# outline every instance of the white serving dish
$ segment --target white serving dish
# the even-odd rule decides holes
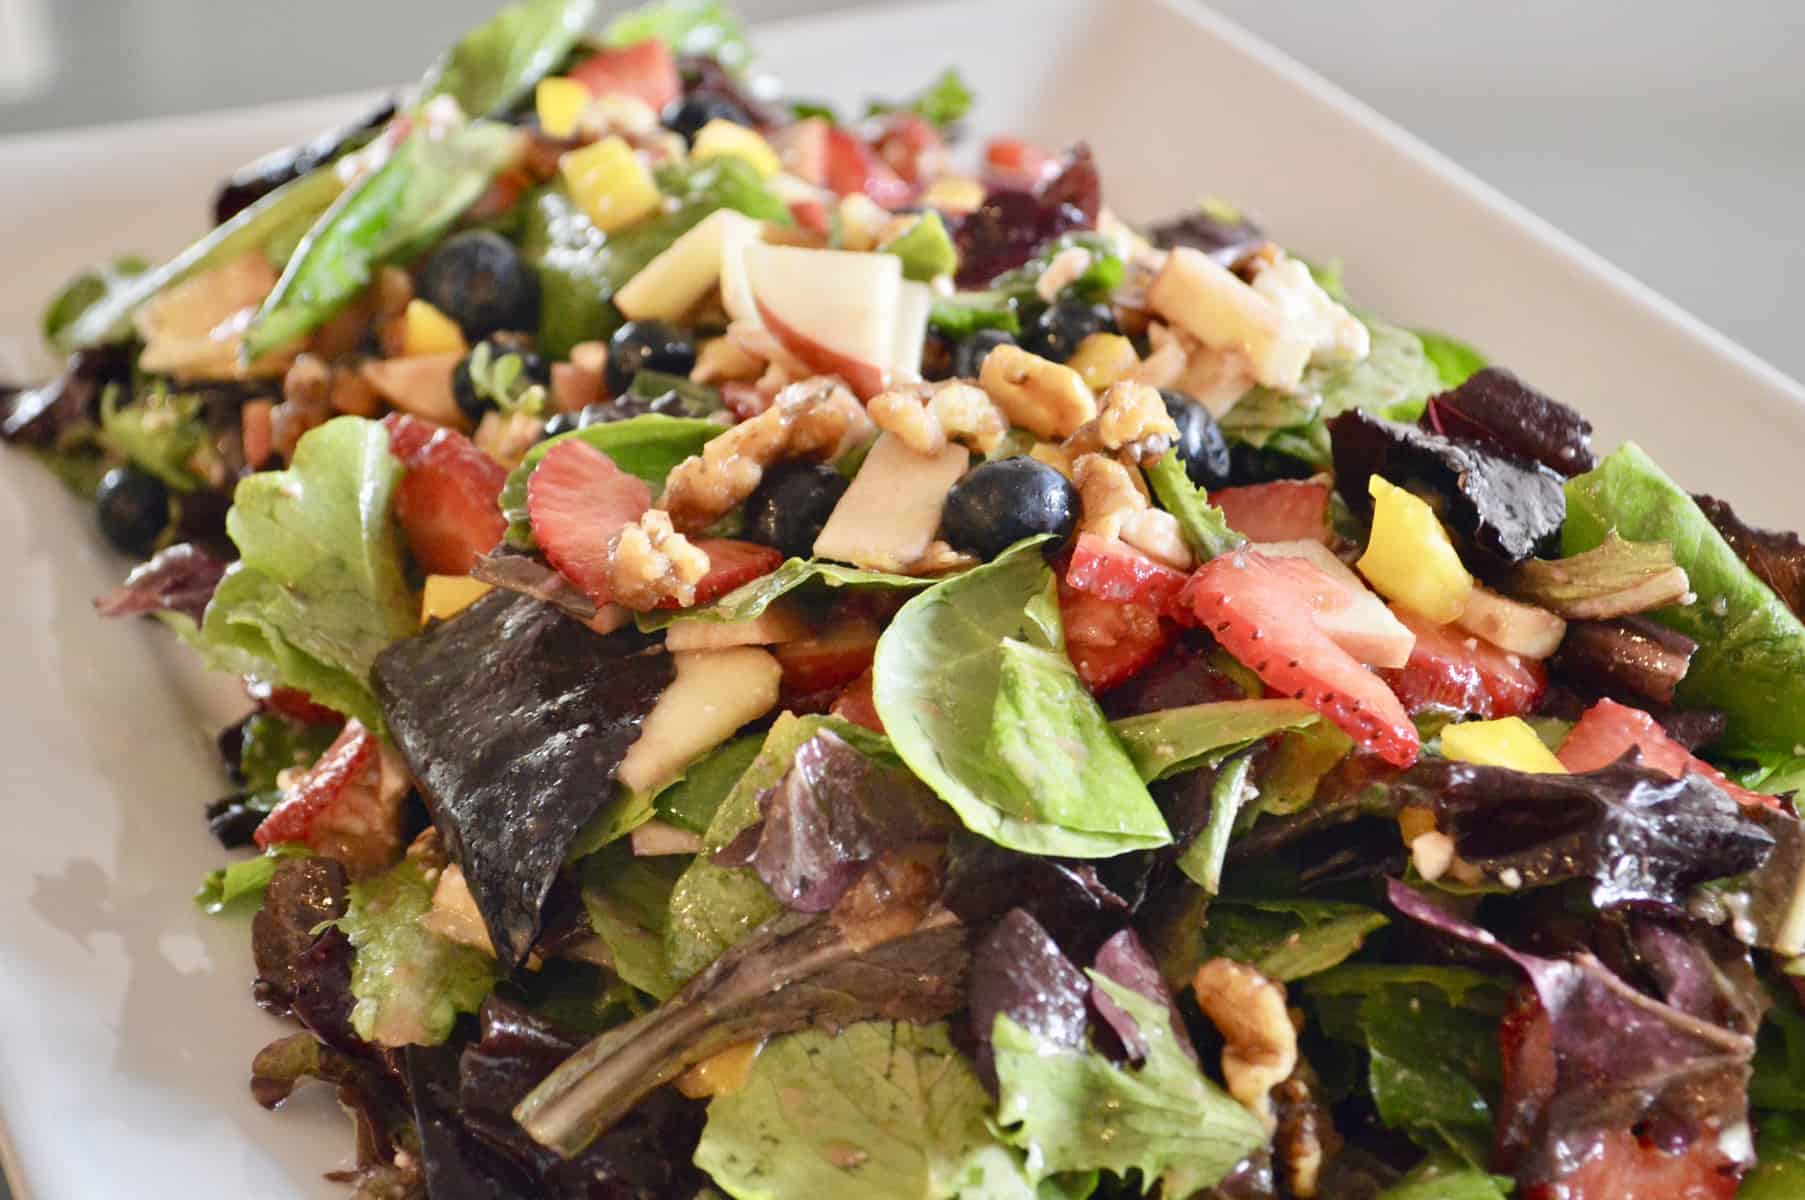
[[[982,6],[948,2],[806,19],[760,29],[762,64],[804,94],[845,102],[915,89],[950,59],[980,91],[975,130],[1018,132],[1048,145],[1083,136],[1097,149],[1111,206],[1131,219],[1161,216],[1207,192],[1235,199],[1298,253],[1341,260],[1359,302],[1398,321],[1453,331],[1595,419],[1605,446],[1633,433],[1686,485],[1731,496],[1749,517],[1798,524],[1798,463],[1805,448],[1805,389],[1665,302],[1263,44],[1187,0],[1001,0]],[[251,1005],[248,935],[243,923],[202,916],[188,900],[197,879],[222,857],[199,821],[199,805],[223,789],[207,739],[206,691],[183,676],[182,656],[150,625],[95,620],[88,601],[116,580],[121,564],[99,546],[88,511],[18,453],[0,461],[0,537],[12,583],[0,596],[0,623],[14,631],[4,662],[0,767],[10,826],[0,845],[0,1154],[21,1198],[80,1196],[336,1196],[319,1174],[344,1162],[348,1131],[322,1088],[273,1117],[251,1103],[245,1082],[252,1053],[284,1029]],[[34,325],[41,300],[76,268],[119,251],[170,252],[201,230],[214,181],[233,165],[355,114],[369,97],[338,98],[0,142],[0,230],[9,270],[0,301],[0,373],[18,373],[38,355]]]

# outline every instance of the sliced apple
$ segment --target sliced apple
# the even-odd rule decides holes
[[[817,538],[813,548],[814,556],[842,561],[870,569],[899,572],[921,559],[938,533],[947,491],[966,472],[971,452],[956,443],[933,455],[917,453],[890,432],[880,436]]]
[[[761,322],[784,348],[815,372],[840,375],[863,399],[882,391],[897,345],[897,313],[902,281],[900,260],[893,255],[757,244],[746,245],[742,253],[746,284]]]
[[[1455,622],[1462,628],[1512,653],[1528,658],[1543,659],[1553,654],[1564,638],[1567,624],[1562,618],[1540,607],[1507,598],[1480,585],[1475,585],[1470,592],[1464,609]]]
[[[614,296],[614,303],[630,320],[678,320],[690,311],[722,279],[723,263],[749,243],[758,239],[762,227],[758,221],[732,209],[720,209],[706,217],[638,271]]]
[[[891,375],[895,379],[912,381],[919,378],[922,357],[933,300],[932,291],[926,283],[904,281],[900,286],[897,308],[895,341],[890,365]]]
[[[1346,593],[1345,603],[1323,607],[1316,615],[1315,624],[1341,648],[1367,666],[1399,669],[1408,662],[1416,636],[1389,611],[1381,599],[1344,563],[1320,542],[1307,540],[1255,544],[1251,549],[1271,557],[1293,557],[1307,560],[1343,587]]]
[[[740,646],[772,645],[794,641],[810,636],[812,628],[801,608],[783,598],[774,602],[757,616],[737,621],[719,621],[696,618],[676,620],[667,630],[666,647],[670,652],[722,649]]]
[[[363,380],[392,407],[441,425],[467,430],[471,425],[456,402],[452,384],[453,372],[462,355],[455,353],[398,358],[376,359],[365,362],[360,369]]]
[[[421,927],[448,940],[477,949],[493,957],[495,953],[484,922],[460,866],[452,862],[443,869],[434,890],[429,911],[420,918]]]
[[[1270,299],[1256,291],[1229,270],[1194,248],[1180,247],[1172,250],[1147,291],[1148,307],[1214,350],[1241,352],[1251,364],[1259,384],[1286,390],[1296,386],[1313,349],[1310,339],[1294,336],[1287,330],[1282,309]]]
[[[770,710],[778,699],[782,668],[770,653],[757,647],[743,646],[726,649],[675,653],[676,674],[644,721],[639,739],[632,745],[617,772],[618,781],[633,791],[648,795],[673,782],[690,762],[730,738],[739,728]]]
[[[812,117],[793,124],[777,132],[771,140],[785,171],[819,188],[826,183],[829,135],[832,127],[825,118]]]

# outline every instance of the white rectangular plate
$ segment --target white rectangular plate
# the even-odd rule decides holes
[[[801,94],[843,102],[914,90],[950,59],[978,88],[977,132],[1016,131],[1050,146],[1083,136],[1098,152],[1108,204],[1131,219],[1160,217],[1208,192],[1234,199],[1298,253],[1340,261],[1359,302],[1398,321],[1452,331],[1595,419],[1605,447],[1633,434],[1686,485],[1732,497],[1749,517],[1793,524],[1805,430],[1805,390],[1574,245],[1273,51],[1186,0],[1004,0],[983,6],[949,2],[803,20],[760,30],[761,63]],[[0,778],[10,818],[0,857],[0,1108],[10,1171],[25,1196],[341,1195],[319,1173],[343,1163],[348,1131],[320,1088],[273,1116],[251,1103],[246,1084],[250,1057],[284,1028],[253,1008],[247,929],[197,913],[188,896],[220,854],[199,821],[199,805],[223,790],[197,698],[157,629],[94,619],[89,600],[117,579],[121,564],[97,545],[91,514],[18,453],[0,465],[0,547],[11,583],[0,596],[0,623],[13,630],[0,681]],[[37,306],[72,271],[119,251],[169,252],[200,231],[215,180],[238,163],[356,113],[367,97],[353,97],[0,142],[0,221],[9,272],[0,300],[0,374],[34,360]]]

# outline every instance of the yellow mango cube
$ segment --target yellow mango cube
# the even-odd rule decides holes
[[[585,147],[568,152],[560,158],[560,169],[574,200],[600,230],[611,233],[639,221],[658,210],[663,200],[651,172],[623,138],[612,136]]]
[[[775,174],[782,168],[779,157],[763,136],[753,129],[722,118],[714,118],[699,130],[692,144],[689,157],[696,162],[720,156],[735,156],[747,161],[765,178]]]
[[[1125,377],[1139,365],[1139,360],[1131,341],[1121,334],[1095,333],[1083,338],[1066,364],[1076,370],[1093,391],[1100,393]]]
[[[491,584],[466,576],[443,575],[427,575],[422,598],[422,623],[432,619],[447,619],[462,611],[491,590]]]
[[[1444,758],[1481,765],[1499,767],[1530,773],[1565,773],[1565,768],[1525,721],[1516,717],[1495,720],[1466,722],[1445,727],[1439,737]]]
[[[923,195],[921,201],[924,207],[957,214],[971,213],[982,206],[986,194],[983,185],[975,179],[955,176],[943,176],[932,183]]]
[[[416,298],[409,301],[404,311],[403,322],[402,357],[450,354],[462,355],[468,351],[468,346],[459,326],[440,310],[427,301]]]
[[[554,76],[540,80],[535,89],[535,109],[543,132],[551,138],[566,139],[575,135],[581,117],[593,98],[587,86],[577,80],[566,77]]]
[[[1433,510],[1424,500],[1374,474],[1369,479],[1369,492],[1375,503],[1368,548],[1355,565],[1380,594],[1439,624],[1454,623],[1466,609],[1474,584]]]

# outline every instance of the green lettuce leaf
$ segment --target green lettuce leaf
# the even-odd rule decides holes
[[[1005,1014],[997,1014],[993,1037],[1000,1092],[997,1120],[1008,1140],[1026,1151],[1036,1175],[1103,1170],[1122,1178],[1137,1172],[1144,1192],[1160,1180],[1163,1194],[1183,1198],[1220,1181],[1241,1159],[1268,1140],[1261,1122],[1207,1079],[1177,1043],[1166,1008],[1096,972],[1088,972],[1094,983],[1134,1019],[1148,1046],[1145,1063],[1137,1068],[1117,1065],[1097,1052],[1052,1044],[1023,1028]]]
[[[829,588],[917,590],[933,585],[934,579],[905,576],[813,559],[791,558],[782,563],[778,569],[741,586],[709,605],[685,610],[658,611],[636,615],[639,628],[648,632],[663,629],[678,622],[697,621],[713,623],[748,620],[761,615],[776,599],[805,586],[818,584]]]
[[[480,117],[498,115],[523,99],[539,81],[557,69],[568,57],[595,18],[596,0],[526,0],[500,8],[488,21],[469,32],[429,69],[418,90],[421,105],[439,96],[452,96],[465,114]]]
[[[40,318],[40,330],[46,343],[59,353],[66,354],[77,348],[66,340],[65,333],[86,312],[129,285],[130,281],[152,269],[148,261],[136,256],[126,255],[84,271],[72,278],[50,301]]]
[[[1220,892],[1222,871],[1238,817],[1256,793],[1250,782],[1252,755],[1242,753],[1223,763],[1212,787],[1210,813],[1207,825],[1192,843],[1184,849],[1177,862],[1181,871],[1207,893],[1214,895]]]
[[[217,667],[243,672],[248,667],[274,682],[306,691],[314,700],[380,730],[381,714],[367,680],[376,653],[417,630],[419,610],[403,575],[401,543],[390,514],[391,495],[403,469],[389,453],[387,433],[378,422],[341,416],[309,432],[299,441],[291,469],[248,476],[239,483],[226,526],[242,557],[226,574],[206,611],[201,634]]]
[[[625,843],[617,843],[587,858],[583,864],[582,897],[593,929],[608,947],[613,969],[627,983],[661,1001],[673,994],[680,985],[671,972],[664,942],[672,892],[689,860],[681,856],[636,857]]]
[[[975,98],[955,67],[947,67],[934,82],[910,103],[909,109],[942,130],[960,120],[968,114]]]
[[[1175,449],[1169,452],[1145,472],[1159,505],[1176,518],[1187,544],[1201,560],[1206,561],[1245,544],[1248,539],[1228,528],[1223,510],[1210,504],[1204,492],[1192,483]]]
[[[1376,1200],[1504,1200],[1512,1194],[1513,1184],[1508,1177],[1494,1175],[1468,1164],[1456,1156],[1443,1154],[1431,1156],[1415,1168],[1402,1180],[1379,1195]]]
[[[1436,370],[1444,387],[1450,389],[1458,386],[1472,375],[1489,365],[1488,360],[1473,347],[1449,336],[1426,330],[1416,330],[1417,335],[1422,344],[1425,355]]]
[[[1770,752],[1793,753],[1805,742],[1805,626],[1741,560],[1688,495],[1634,443],[1626,443],[1591,472],[1571,480],[1566,487],[1568,512],[1562,531],[1562,554],[1571,555],[1599,547],[1613,531],[1634,542],[1669,542],[1696,598],[1691,604],[1660,609],[1647,615],[1700,643],[1675,695],[1682,707],[1717,707],[1727,714],[1730,725],[1721,749],[1725,754]]]
[[[878,248],[882,252],[893,254],[902,260],[903,275],[910,280],[926,282],[939,276],[952,274],[957,270],[958,256],[951,238],[939,214],[930,209],[898,236]]]
[[[1029,1200],[1035,1195],[1020,1154],[1000,1144],[990,1126],[991,1100],[963,1055],[951,1045],[945,1026],[863,1021],[834,1034],[812,1030],[777,1038],[758,1054],[745,1086],[713,1099],[695,1161],[734,1200],[790,1200],[795,1197],[856,1196],[870,1200],[941,1200],[1014,1197]]]
[[[242,909],[246,911],[261,903],[263,895],[281,860],[290,857],[310,855],[311,851],[298,844],[277,844],[259,856],[233,862],[208,874],[194,896],[194,901],[207,913],[217,915]]]
[[[348,912],[337,922],[355,950],[350,988],[357,1002],[350,1017],[358,1036],[382,1046],[437,1045],[447,1038],[459,1013],[474,1013],[501,975],[495,960],[485,952],[450,941],[423,928],[419,919],[430,910],[434,886],[418,864],[405,859],[384,874],[350,885]]]
[[[1341,963],[1360,949],[1369,935],[1389,923],[1385,915],[1362,905],[1330,901],[1288,900],[1219,900],[1209,908],[1198,961],[1221,956],[1252,965],[1273,979],[1286,983],[1319,974]]]
[[[593,425],[543,440],[529,449],[520,463],[510,473],[499,496],[500,509],[509,523],[508,543],[524,550],[534,546],[527,503],[527,485],[531,475],[552,447],[567,439],[579,439],[604,453],[624,471],[645,480],[657,493],[671,469],[700,450],[707,441],[725,431],[725,427],[709,421],[647,413],[626,420]]]
[[[1805,1012],[1789,986],[1769,984],[1769,997],[1772,1002],[1758,1031],[1757,1046],[1748,1090],[1750,1103],[1755,1108],[1805,1113],[1805,1089],[1801,1089],[1799,1081],[1805,1078]]]
[[[683,775],[654,798],[655,813],[661,820],[700,835],[705,832],[722,803],[757,757],[765,741],[764,734],[749,734],[727,742],[688,767]]]
[[[951,806],[969,829],[999,844],[1022,852],[1087,858],[1104,857],[1165,844],[1171,836],[1132,762],[1065,657],[1053,577],[1037,541],[1028,541],[990,562],[928,588],[903,606],[879,640],[873,671],[876,708],[901,759]]]
[[[118,404],[121,389],[111,384],[103,392],[100,409],[102,440],[108,447],[179,493],[194,491],[205,482],[195,469],[209,456],[217,458],[213,437],[206,422],[204,398],[197,394],[173,393],[161,388],[150,389],[122,409]]]
[[[308,724],[266,712],[252,715],[242,725],[239,767],[247,792],[275,791],[279,774],[292,768],[305,768],[315,763],[338,735],[338,730],[330,725]]]
[[[298,248],[244,334],[244,356],[253,361],[312,332],[352,301],[368,284],[379,266],[407,259],[429,247],[486,190],[494,176],[520,153],[521,134],[507,125],[473,120],[459,127],[438,133],[421,127],[408,136],[383,164],[354,185],[321,216]]]
[[[1739,1200],[1794,1200],[1805,1193],[1805,1117],[1789,1114],[1784,1116],[1770,1115],[1760,1120],[1757,1147],[1759,1166],[1745,1179],[1737,1193]]]
[[[984,293],[962,293],[946,299],[935,298],[931,309],[929,322],[934,329],[954,340],[965,338],[982,329],[999,329],[1012,335],[1019,335],[1021,331],[1020,319],[1013,304],[1006,299],[992,297]]]
[[[1151,712],[1113,721],[1112,728],[1143,779],[1150,782],[1187,771],[1207,762],[1219,762],[1228,756],[1274,734],[1303,728],[1317,723],[1317,714],[1301,701],[1285,699],[1256,699],[1213,702]]]
[[[604,30],[602,42],[611,47],[627,46],[650,39],[660,40],[676,55],[710,55],[731,70],[739,70],[750,61],[751,51],[742,26],[729,5],[718,0],[656,0],[614,18]]]

